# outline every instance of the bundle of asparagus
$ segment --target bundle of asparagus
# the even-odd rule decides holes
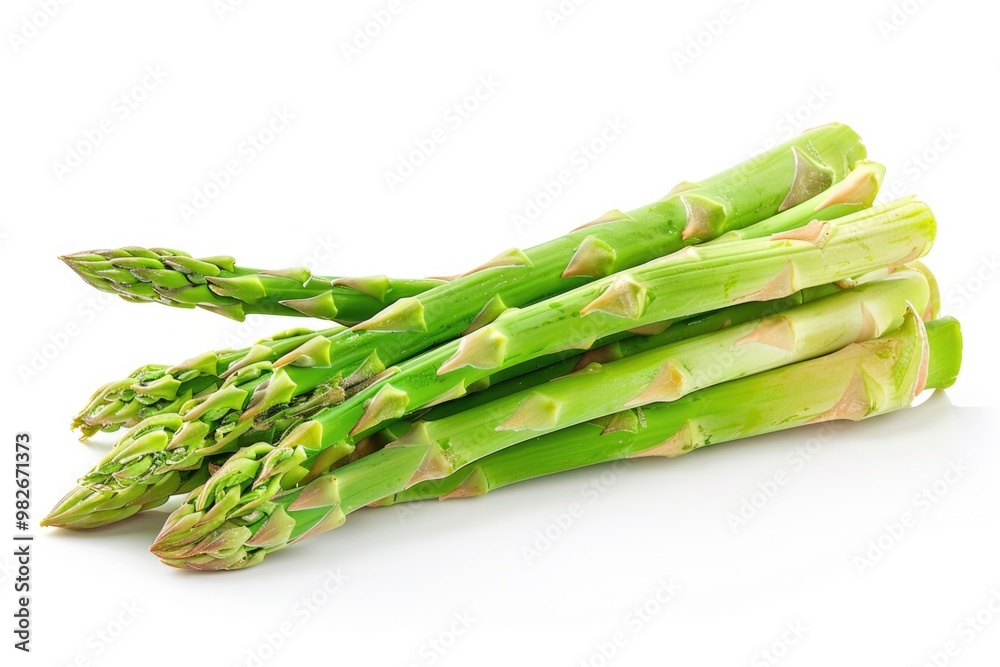
[[[148,365],[99,389],[73,422],[85,438],[101,430],[131,429],[55,508],[43,523],[76,529],[107,525],[187,493],[151,547],[166,564],[195,569],[236,569],[259,563],[266,554],[343,524],[354,509],[422,499],[478,495],[516,481],[624,457],[674,456],[708,445],[822,420],[866,418],[908,406],[922,390],[950,387],[960,367],[961,339],[956,321],[938,318],[939,299],[932,274],[918,261],[932,246],[937,223],[927,206],[909,197],[871,209],[885,170],[868,160],[859,136],[842,124],[818,128],[707,180],[681,183],[666,198],[627,213],[615,210],[557,240],[523,251],[515,248],[448,282],[374,278],[317,278],[301,270],[262,271],[240,268],[227,256],[197,260],[179,251],[135,248],[77,254],[64,258],[87,282],[131,300],[202,307],[239,319],[248,313],[299,313],[351,325],[283,332],[243,350],[212,351],[175,365]]]

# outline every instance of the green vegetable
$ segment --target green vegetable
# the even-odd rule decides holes
[[[288,448],[286,461],[267,461],[251,488],[227,483],[244,475],[250,459],[244,455],[233,456],[204,486],[191,492],[184,505],[172,514],[151,549],[168,564],[203,569],[233,569],[259,563],[266,554],[342,524],[351,511],[400,493],[420,482],[448,477],[458,469],[505,448],[540,435],[651,403],[668,404],[707,387],[843,349],[902,326],[911,303],[920,311],[931,303],[927,280],[917,271],[904,271],[894,278],[861,286],[773,316],[659,348],[604,365],[594,364],[563,378],[433,422],[416,422],[405,436],[385,448],[290,491],[280,489],[281,476],[299,452]],[[842,417],[858,413],[858,394],[848,389],[830,413]],[[911,315],[906,325],[923,337],[923,326]],[[862,381],[853,389],[864,392],[869,383]],[[922,341],[910,345],[922,353]]]
[[[62,259],[92,286],[131,301],[204,308],[241,321],[250,314],[307,316],[335,322],[320,330],[293,328],[239,350],[213,350],[172,366],[150,364],[97,390],[72,423],[86,438],[99,431],[131,429],[50,513],[41,524],[88,529],[110,524],[186,493],[150,548],[166,565],[199,570],[240,569],[260,563],[268,554],[339,526],[359,507],[479,495],[519,481],[603,462],[653,456],[674,457],[698,448],[801,425],[841,419],[857,420],[903,408],[925,389],[951,387],[961,366],[962,336],[956,320],[939,318],[940,292],[933,275],[919,262],[935,241],[936,221],[928,207],[911,196],[871,209],[886,169],[865,159],[865,148],[851,128],[834,124],[815,129],[707,180],[681,183],[661,200],[626,213],[614,210],[558,239],[526,250],[511,249],[467,273],[444,280],[319,277],[304,269],[267,271],[237,266],[233,257],[194,258],[178,250],[132,247],[70,255]]]
[[[655,347],[783,311],[841,290],[836,285],[825,285],[817,288],[807,289],[781,300],[740,304],[673,324],[664,331],[644,336],[637,335],[607,343],[586,353],[577,353],[532,370],[511,376],[504,382],[500,374],[490,377],[499,384],[459,400],[441,404],[428,413],[427,418],[435,418],[473,407],[527,387],[535,386],[573,370],[574,366],[595,359],[607,360],[627,357]],[[44,520],[42,524],[74,528],[94,528],[121,520],[138,512],[156,507],[166,501],[171,494],[188,492],[208,479],[210,468],[221,466],[229,457],[229,452],[208,456],[196,470],[170,471],[156,484],[149,487],[139,496],[131,488],[120,491],[112,487],[98,488],[83,486],[69,493]],[[360,448],[342,462],[358,458],[366,451],[365,446]],[[143,439],[143,430],[129,435],[132,442]],[[509,371],[516,372],[517,366]]]
[[[141,497],[149,507],[148,488],[156,486],[161,496],[185,485],[187,476],[202,469],[202,458],[234,450],[243,435],[255,428],[268,429],[276,416],[306,418],[379,380],[390,365],[467,331],[464,341],[477,340],[495,329],[488,324],[502,314],[509,320],[516,311],[508,307],[524,305],[760,221],[801,204],[800,215],[818,208],[808,202],[840,181],[865,154],[857,134],[845,126],[833,125],[815,129],[750,161],[697,184],[685,183],[661,201],[626,214],[615,211],[571,234],[524,252],[510,250],[470,273],[415,297],[401,299],[370,320],[330,337],[317,335],[277,361],[249,363],[230,373],[217,391],[197,395],[180,408],[178,415],[158,414],[139,424],[98,467],[80,481],[99,493]],[[352,451],[352,443],[339,447],[325,447],[323,467]],[[867,202],[834,196],[826,205],[862,208]],[[717,305],[678,311],[672,318],[730,304],[730,300],[718,300]],[[56,511],[46,521],[58,524],[60,511]],[[606,287],[610,279],[605,277],[596,283]],[[588,342],[568,341],[570,347]],[[531,355],[559,352],[558,348]],[[599,298],[592,308],[602,309]]]

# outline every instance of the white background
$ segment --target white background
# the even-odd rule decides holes
[[[86,535],[38,529],[32,573],[33,654],[12,650],[13,559],[3,558],[4,655],[38,665],[217,664],[294,664],[312,658],[332,664],[765,665],[923,665],[954,640],[957,654],[937,664],[996,665],[1000,643],[1000,594],[996,428],[996,252],[998,9],[988,2],[725,0],[703,3],[585,1],[562,21],[551,18],[558,1],[481,3],[440,0],[407,1],[369,44],[348,57],[344,48],[387,2],[247,2],[220,14],[221,2],[68,2],[46,21],[32,0],[4,2],[0,56],[0,263],[4,288],[3,436],[8,442],[1,535],[11,534],[13,434],[27,429],[34,437],[34,517],[40,518],[112,441],[82,446],[66,425],[95,386],[148,362],[171,363],[208,348],[244,344],[292,323],[253,319],[243,326],[208,313],[101,300],[55,258],[60,253],[133,244],[175,247],[200,255],[233,254],[245,265],[274,268],[305,263],[338,274],[443,275],[465,270],[511,246],[531,247],[617,206],[627,210],[659,198],[678,181],[708,176],[797,131],[835,119],[850,124],[865,137],[871,157],[889,166],[888,182],[931,203],[940,220],[940,237],[929,261],[943,285],[946,312],[962,318],[967,360],[959,384],[916,409],[844,428],[802,466],[794,452],[822,433],[807,429],[703,451],[674,461],[644,460],[620,474],[586,469],[472,500],[361,512],[344,527],[244,572],[206,576],[167,569],[145,550],[166,510]],[[447,139],[394,191],[384,176],[439,126]],[[242,170],[199,214],[186,220],[180,210],[233,158]],[[573,182],[525,226],[512,222],[563,168]],[[727,518],[780,471],[789,479],[736,531]],[[267,125],[277,108],[295,117],[252,161],[240,145]],[[56,166],[104,121],[112,131],[68,174]],[[482,76],[498,84],[460,124],[446,120],[450,108],[475,92]],[[579,151],[610,122],[621,128],[599,154],[581,161]],[[529,563],[524,548],[536,546],[541,530],[556,538]],[[575,502],[584,511],[563,529],[554,520]],[[885,532],[908,512],[915,520],[897,539]],[[937,482],[944,495],[931,504],[915,496]],[[858,565],[879,538],[884,548],[870,568]],[[655,600],[663,580],[680,588],[668,602]],[[322,587],[337,572],[345,580],[332,595]],[[609,659],[600,650],[617,635],[622,640]],[[979,631],[964,620],[983,609]],[[648,603],[645,621],[628,615]]]

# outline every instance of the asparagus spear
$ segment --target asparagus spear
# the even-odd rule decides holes
[[[265,467],[249,489],[232,482],[246,480],[251,457],[242,453],[231,458],[204,486],[191,492],[185,503],[171,516],[151,549],[169,564],[227,568],[242,567],[259,561],[265,553],[342,524],[351,509],[394,495],[422,481],[446,477],[463,466],[532,437],[649,403],[674,401],[699,389],[838,350],[854,341],[865,341],[901,325],[910,300],[921,310],[930,301],[928,284],[919,272],[907,271],[895,279],[868,284],[783,313],[605,364],[592,364],[579,372],[533,389],[433,422],[415,422],[404,437],[381,450],[284,494],[281,476],[305,453],[287,448],[284,459]],[[294,514],[301,511],[313,520],[300,521]]]
[[[412,297],[444,283],[436,279],[401,280],[378,276],[355,278],[313,276],[308,269],[261,270],[237,266],[233,257],[221,256],[196,259],[181,251],[162,248],[123,247],[118,249],[81,252],[60,258],[82,278],[96,288],[134,302],[157,303],[186,308],[200,307],[242,322],[248,314],[305,316],[351,324],[366,320],[399,299]]]
[[[491,455],[442,479],[426,481],[378,502],[379,506],[424,499],[474,496],[521,481],[602,462],[650,456],[674,457],[704,447],[811,423],[840,419],[860,420],[907,406],[921,389],[920,378],[926,363],[926,389],[946,389],[955,382],[961,363],[962,340],[958,322],[950,317],[927,323],[928,354],[922,354],[918,319],[911,316],[899,331],[870,342],[852,345],[834,354],[705,389],[673,402],[633,409],[538,437]]]
[[[174,413],[193,398],[210,394],[221,387],[228,375],[244,365],[266,361],[274,362],[319,335],[328,338],[344,330],[340,325],[319,331],[303,328],[291,329],[258,341],[247,349],[209,351],[173,366],[151,364],[140,367],[126,378],[108,383],[99,388],[74,418],[71,427],[80,431],[82,439],[87,439],[99,431],[114,432],[123,427],[133,427],[143,420],[156,415]]]
[[[858,136],[846,126],[832,125],[816,129],[743,164],[697,184],[685,183],[661,201],[626,214],[615,211],[564,237],[526,251],[509,251],[466,275],[414,298],[402,299],[373,318],[331,338],[317,336],[275,362],[266,361],[245,365],[228,376],[219,390],[192,399],[180,409],[180,416],[158,415],[136,427],[142,438],[127,437],[86,481],[98,492],[158,483],[165,470],[196,470],[202,457],[234,449],[242,435],[278,410],[306,415],[370,383],[389,365],[465,331],[490,331],[486,325],[510,306],[519,306],[714,237],[795,208],[800,216],[837,205],[862,206],[842,193],[819,206],[809,201],[842,180],[849,168],[865,156]],[[350,445],[327,452],[350,452]]]

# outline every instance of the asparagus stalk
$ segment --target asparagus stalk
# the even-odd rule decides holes
[[[321,409],[293,429],[271,450],[261,444],[230,460],[239,461],[240,474],[222,479],[215,475],[208,485],[216,498],[227,495],[229,487],[252,483],[258,494],[275,493],[279,488],[264,482],[277,476],[283,489],[312,478],[349,453],[359,439],[412,411],[463,395],[468,387],[500,370],[567,349],[589,347],[595,339],[645,325],[671,320],[739,303],[780,298],[800,290],[885,267],[900,266],[925,254],[933,241],[936,222],[924,203],[891,204],[843,218],[838,222],[811,223],[809,231],[797,230],[772,237],[718,245],[677,253],[532,306],[503,314],[488,326],[409,361],[337,405]],[[182,455],[191,456],[193,451],[217,452],[212,439],[188,440]],[[208,493],[199,500],[199,510],[213,502]]]
[[[604,462],[650,456],[675,457],[708,446],[803,425],[838,419],[860,420],[906,407],[921,390],[920,377],[926,363],[926,389],[946,389],[955,382],[961,363],[962,340],[958,322],[950,317],[927,323],[928,352],[923,354],[918,318],[910,317],[899,331],[870,342],[854,344],[834,354],[702,390],[676,401],[623,411],[604,418],[540,436],[491,455],[442,479],[425,481],[378,502],[379,506],[424,499],[476,496],[524,480]]]
[[[234,350],[219,350],[203,353],[173,366],[150,364],[139,368],[125,378],[108,383],[99,388],[74,418],[71,427],[80,431],[82,441],[100,431],[113,432],[123,427],[133,427],[147,418],[162,414],[175,413],[191,399],[207,395],[219,389],[229,375],[246,365],[263,361],[274,362],[319,335],[328,338],[344,330],[340,325],[319,331],[303,328],[291,329],[258,341],[249,348]]]
[[[306,455],[296,449],[285,449],[285,460],[266,468],[248,489],[231,482],[245,479],[250,457],[236,454],[204,486],[191,492],[183,506],[173,513],[151,549],[169,564],[235,568],[258,562],[267,552],[343,524],[349,509],[373,503],[424,481],[447,477],[463,466],[525,440],[626,409],[659,402],[672,402],[699,389],[842,349],[853,342],[867,340],[901,325],[910,301],[925,309],[930,297],[927,282],[919,272],[906,271],[894,279],[868,284],[774,316],[653,350],[603,365],[593,364],[564,378],[437,421],[414,423],[405,437],[333,473],[325,474],[289,493],[283,493],[281,477],[289,468],[284,463]],[[316,520],[303,522],[288,514],[302,511]],[[290,495],[297,499],[286,505],[280,499]]]
[[[237,266],[233,257],[221,256],[196,259],[181,251],[162,248],[125,247],[112,250],[94,250],[61,257],[63,261],[88,283],[100,290],[116,294],[126,300],[143,303],[158,303],[185,308],[199,307],[242,322],[248,314],[304,316],[355,324],[369,318],[399,299],[412,297],[444,283],[437,279],[402,280],[379,276],[352,278],[315,276],[306,268],[263,270]]]
[[[102,492],[80,485],[64,497],[49,516],[40,522],[41,526],[62,525],[58,520],[52,522],[51,517],[58,517],[66,509],[74,507],[87,508],[65,526],[80,529],[96,528],[111,524],[143,511],[160,506],[174,494],[187,493],[203,484],[226,460],[227,455],[217,455],[207,458],[199,468],[182,477],[175,473],[162,476],[157,483],[146,487],[132,486],[127,493]]]
[[[88,483],[97,491],[155,485],[166,471],[198,470],[202,457],[235,449],[242,435],[281,409],[305,416],[376,380],[387,366],[466,331],[491,331],[486,325],[509,307],[521,306],[680,249],[797,207],[800,216],[818,211],[810,200],[840,181],[865,152],[856,134],[846,126],[834,125],[816,129],[743,164],[697,184],[683,183],[664,199],[626,214],[615,211],[568,235],[529,250],[508,251],[468,274],[416,297],[402,299],[352,330],[329,337],[317,336],[275,362],[263,361],[238,368],[217,391],[191,399],[175,416],[158,415],[136,427],[142,438],[127,437],[89,477]],[[863,206],[841,193],[819,209],[843,204]],[[352,445],[328,451],[350,453]]]

